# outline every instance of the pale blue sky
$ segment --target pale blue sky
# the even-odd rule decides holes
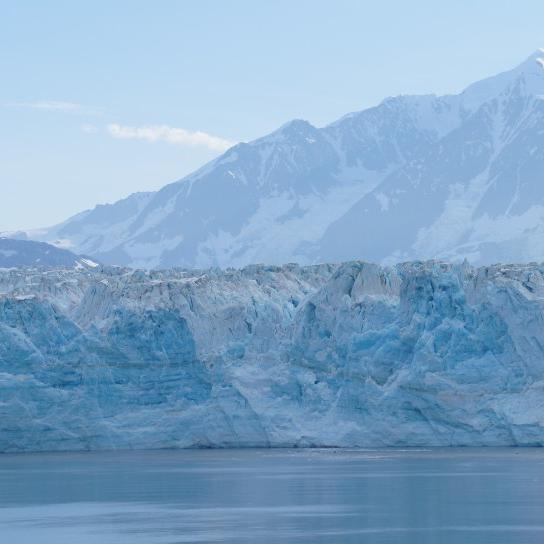
[[[181,177],[215,156],[228,142],[247,141],[271,131],[292,118],[303,118],[320,127],[345,114],[378,103],[384,97],[397,94],[457,92],[472,81],[515,66],[544,44],[544,2],[535,0],[361,1],[278,0],[110,1],[0,0],[0,230],[47,226],[98,203],[110,202],[136,191],[154,190]]]

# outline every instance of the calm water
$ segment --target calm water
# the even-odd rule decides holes
[[[53,544],[168,543],[315,543],[502,544],[544,543],[544,449],[452,450],[392,450],[376,451],[326,450],[250,450],[8,455],[0,456],[0,542]]]

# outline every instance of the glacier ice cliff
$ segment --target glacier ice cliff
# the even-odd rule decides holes
[[[535,264],[481,267],[430,261],[381,266],[360,262],[310,266],[250,266],[240,270],[144,271],[105,267],[92,269],[0,270],[0,452],[86,449],[257,446],[353,446],[542,445],[544,441],[544,266]]]

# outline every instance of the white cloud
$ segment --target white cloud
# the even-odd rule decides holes
[[[124,126],[117,124],[111,124],[107,126],[108,131],[113,137],[123,139],[135,139],[153,142],[162,141],[183,146],[203,146],[215,151],[224,151],[233,146],[234,142],[199,131],[193,132],[180,128],[170,127],[166,125],[136,127]]]
[[[96,111],[81,104],[65,101],[33,101],[31,102],[15,102],[6,104],[6,106],[28,108],[38,110],[59,112],[64,113],[91,114],[96,114]]]

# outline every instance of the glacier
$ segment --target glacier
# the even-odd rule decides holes
[[[388,266],[354,261],[335,265],[253,265],[241,269],[165,270],[144,271],[117,267],[0,269],[0,452],[150,448],[233,447],[499,446],[544,445],[544,264],[473,266],[466,262],[415,261]]]

